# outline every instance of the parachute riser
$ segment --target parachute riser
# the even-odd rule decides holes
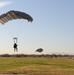
[[[14,43],[16,43],[16,45],[18,40],[15,36],[13,39]]]

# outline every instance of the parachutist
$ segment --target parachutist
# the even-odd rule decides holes
[[[27,14],[24,12],[12,10],[10,11],[9,11],[1,15],[0,16],[0,24],[4,24],[3,25],[9,21],[19,19],[25,19],[31,22],[33,21],[33,18],[28,14]],[[15,37],[13,38],[14,42],[14,47],[13,45],[14,49],[14,53],[16,49],[17,52],[18,50],[17,45],[18,47],[17,42],[17,38]]]
[[[18,46],[17,43],[17,37],[15,37],[13,38],[14,42],[14,46],[13,44],[14,52],[16,52],[14,51],[18,52],[18,48],[16,47]]]
[[[17,53],[18,51],[17,45],[18,46],[15,42],[13,48],[14,46],[14,53],[16,51]]]

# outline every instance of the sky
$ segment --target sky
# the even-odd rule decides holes
[[[27,21],[28,20],[21,19],[13,20],[8,22],[3,25],[0,25],[0,54],[74,54],[74,0],[0,0],[0,15],[5,13],[11,10],[15,10],[24,12],[28,14],[33,17],[33,21],[32,23]],[[14,52],[13,45],[14,44],[13,39],[15,37],[19,38],[18,39],[18,43],[17,41],[18,47],[18,52]],[[43,50],[43,52],[41,53],[35,52],[38,48],[42,48]]]

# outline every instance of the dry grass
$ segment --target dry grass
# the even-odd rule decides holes
[[[9,58],[5,57],[1,57],[0,60],[0,74],[22,74],[26,75],[24,74],[29,75],[74,75],[74,60],[73,60],[66,58],[35,58],[31,57],[30,59],[30,57],[24,58],[19,58],[7,57]]]

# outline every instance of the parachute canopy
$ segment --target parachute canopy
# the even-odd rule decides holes
[[[11,11],[8,12],[1,15],[0,16],[0,22],[1,24],[5,24],[7,22],[11,20],[18,19],[25,19],[31,22],[33,21],[33,18],[29,15],[25,13],[24,12],[11,10]]]
[[[40,48],[35,51],[37,52],[42,52],[43,50],[44,49]]]

